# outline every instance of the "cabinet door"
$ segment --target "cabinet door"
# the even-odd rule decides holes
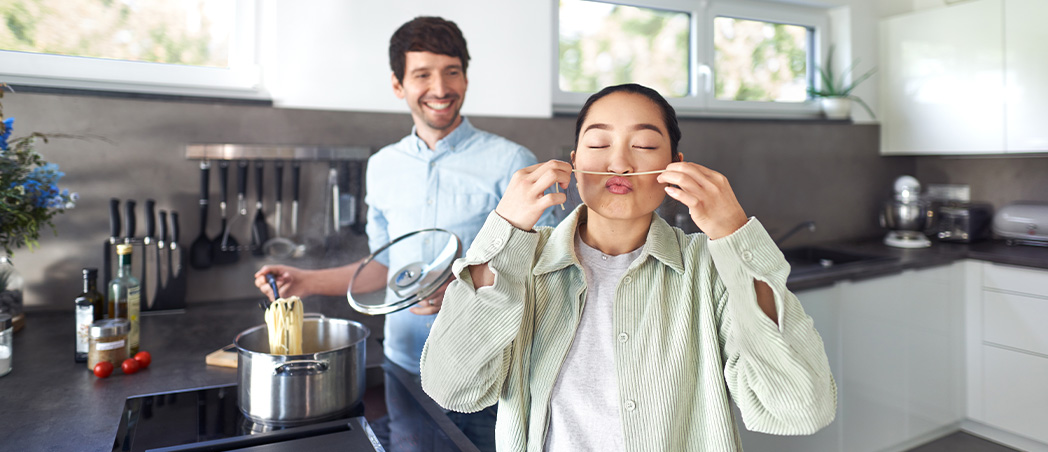
[[[1048,41],[1048,28],[1044,25],[1048,16],[1048,2],[1041,0],[1006,0],[1004,9],[1005,19],[1004,36],[1006,48],[1005,61],[1006,94],[1007,98],[1007,152],[1048,152],[1048,127],[1044,126],[1048,118],[1048,66],[1048,55],[1043,44]]]
[[[763,434],[746,430],[737,409],[735,411],[737,425],[740,425],[740,438],[745,452],[826,452],[843,451],[841,440],[841,403],[840,396],[839,311],[840,302],[837,287],[829,287],[803,291],[796,294],[806,312],[811,318],[824,343],[831,371],[837,380],[839,397],[836,418],[830,425],[812,435],[804,436],[784,436]]]
[[[989,346],[984,346],[984,404],[985,422],[996,427],[1043,442],[1048,442],[1048,387],[1045,383],[1048,375],[1048,358]]]
[[[887,19],[881,22],[880,33],[881,62],[879,72],[882,110],[881,143],[882,154],[936,154],[1003,153],[1005,148],[1004,127],[1002,0],[980,0]]]

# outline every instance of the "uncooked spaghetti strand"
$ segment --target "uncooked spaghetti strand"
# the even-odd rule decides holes
[[[576,169],[571,170],[575,173],[594,175],[604,175],[625,177],[628,176],[634,176],[647,175],[660,174],[668,170],[658,170],[641,172],[633,173],[625,173],[603,172],[588,171]]]

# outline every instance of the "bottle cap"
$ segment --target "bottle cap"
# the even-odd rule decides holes
[[[130,329],[130,320],[120,318],[118,319],[105,319],[96,321],[91,324],[89,331],[90,337],[95,338],[109,337],[114,336],[127,334]]]
[[[84,276],[91,277],[96,277],[97,275],[98,270],[95,268],[83,268],[82,272]]]
[[[118,244],[116,247],[116,251],[118,255],[127,255],[132,253],[132,245],[130,244]]]

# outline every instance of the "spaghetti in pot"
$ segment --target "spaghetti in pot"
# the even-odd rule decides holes
[[[303,327],[303,309],[302,302],[296,295],[288,298],[280,298],[273,302],[265,312],[265,320],[268,332],[270,353],[276,355],[297,355],[302,354]]]

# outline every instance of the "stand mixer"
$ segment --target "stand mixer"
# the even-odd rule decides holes
[[[885,202],[880,215],[880,225],[890,231],[883,240],[886,245],[902,248],[920,248],[929,247],[931,243],[923,232],[927,226],[929,218],[928,202],[919,198],[921,186],[917,179],[908,175],[898,177],[894,184],[895,195],[893,199]]]

